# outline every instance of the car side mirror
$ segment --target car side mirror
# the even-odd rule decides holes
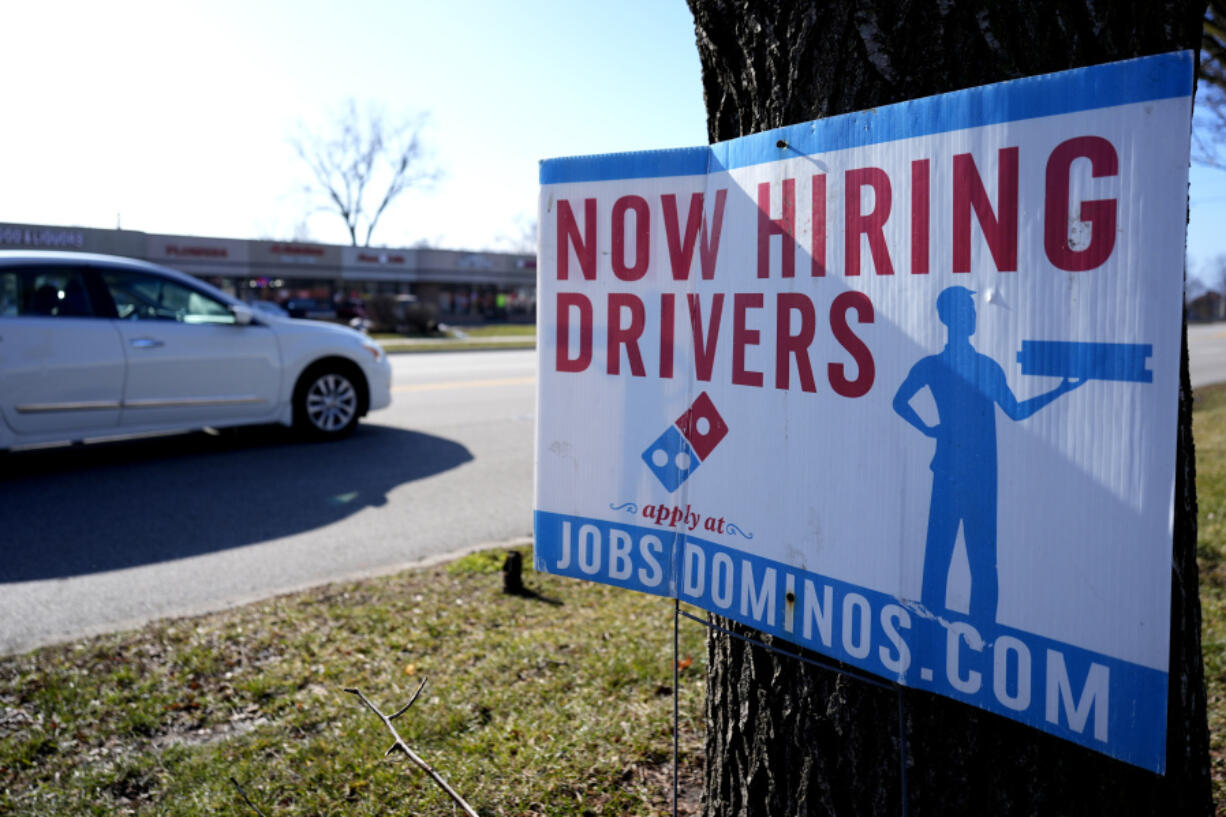
[[[236,325],[247,325],[252,323],[254,315],[253,310],[245,305],[235,304],[230,304],[229,309],[234,316]]]

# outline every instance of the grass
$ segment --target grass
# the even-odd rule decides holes
[[[514,337],[535,339],[537,331],[536,324],[488,324],[453,328],[467,338],[507,338]],[[395,333],[380,332],[371,334],[371,337],[383,343],[401,341],[413,338],[443,338],[445,335],[421,336],[404,335]]]
[[[383,578],[320,588],[217,614],[152,624],[138,631],[92,638],[0,660],[0,815],[253,815],[229,782],[234,776],[267,815],[455,814],[451,802],[402,757],[382,757],[391,741],[383,726],[342,688],[355,686],[389,712],[404,704],[424,677],[430,682],[418,703],[397,723],[405,739],[483,815],[667,814],[671,717],[671,602],[611,587],[531,574],[528,582],[543,598],[508,597],[500,593],[502,552],[480,552],[443,565]],[[1226,805],[1226,386],[1198,390],[1194,417],[1197,451],[1203,640],[1215,799]],[[704,659],[700,628],[682,627],[681,726],[683,777],[692,792],[700,779]]]
[[[536,326],[531,324],[497,324],[460,328],[465,337],[450,337],[444,336],[418,337],[389,333],[377,333],[371,336],[380,343],[386,351],[393,353],[413,352],[465,351],[508,349],[533,349],[536,344]]]
[[[1197,550],[1199,567],[1202,611],[1202,647],[1208,700],[1214,794],[1220,813],[1226,813],[1226,385],[1197,390],[1194,408],[1194,436],[1196,447],[1198,508],[1198,535]]]
[[[461,329],[468,337],[477,338],[500,336],[505,337],[516,336],[529,337],[535,339],[537,328],[534,324],[494,324],[496,325],[475,326]]]
[[[357,687],[390,714],[408,701],[423,678],[430,683],[411,711],[396,723],[406,741],[483,815],[666,814],[671,744],[671,602],[605,586],[531,574],[527,581],[543,598],[510,597],[501,593],[501,552],[474,554],[447,565],[300,593],[214,615],[157,623],[134,632],[89,639],[0,660],[0,815],[254,815],[228,780],[233,776],[267,815],[454,814],[451,801],[404,758],[382,756],[392,741],[382,724],[342,688]],[[702,632],[685,627],[683,653],[693,659],[681,675],[683,765],[691,782],[701,772]]]
[[[393,342],[383,341],[379,342],[388,353],[402,353],[406,352],[421,353],[452,351],[479,351],[521,349],[535,349],[535,339],[516,339],[507,341],[483,340],[443,340],[424,342]]]

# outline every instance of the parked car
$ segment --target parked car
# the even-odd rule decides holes
[[[378,294],[368,299],[367,308],[370,331],[383,332],[430,334],[438,329],[438,319],[437,306],[430,302],[422,302],[416,296],[409,294]]]
[[[337,325],[257,314],[250,307],[193,277],[154,264],[110,256],[62,252],[0,251],[0,450],[23,444],[76,440],[160,431],[270,423],[296,427],[316,438],[337,438],[352,431],[361,415],[390,405],[390,366],[382,347],[364,335]]]
[[[290,317],[286,309],[274,301],[266,300],[250,300],[245,302],[249,306],[258,313],[261,313],[278,317]]]
[[[301,319],[331,320],[337,317],[336,305],[328,299],[311,299],[292,299],[287,302],[285,307],[290,317]]]
[[[359,300],[353,300],[345,299],[337,302],[335,306],[336,318],[339,321],[351,326],[354,319],[365,319],[367,315],[364,303]]]

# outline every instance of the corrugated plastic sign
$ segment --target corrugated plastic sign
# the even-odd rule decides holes
[[[535,512],[536,569],[681,599],[905,685],[947,695],[1154,771],[1164,770],[1175,446],[1193,56],[1184,52],[1023,79],[778,129],[707,147],[549,160],[540,166],[539,377]]]

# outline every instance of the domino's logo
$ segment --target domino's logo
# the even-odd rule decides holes
[[[669,492],[674,492],[707,458],[728,433],[729,428],[707,394],[703,392],[675,422],[642,453],[642,459]]]

